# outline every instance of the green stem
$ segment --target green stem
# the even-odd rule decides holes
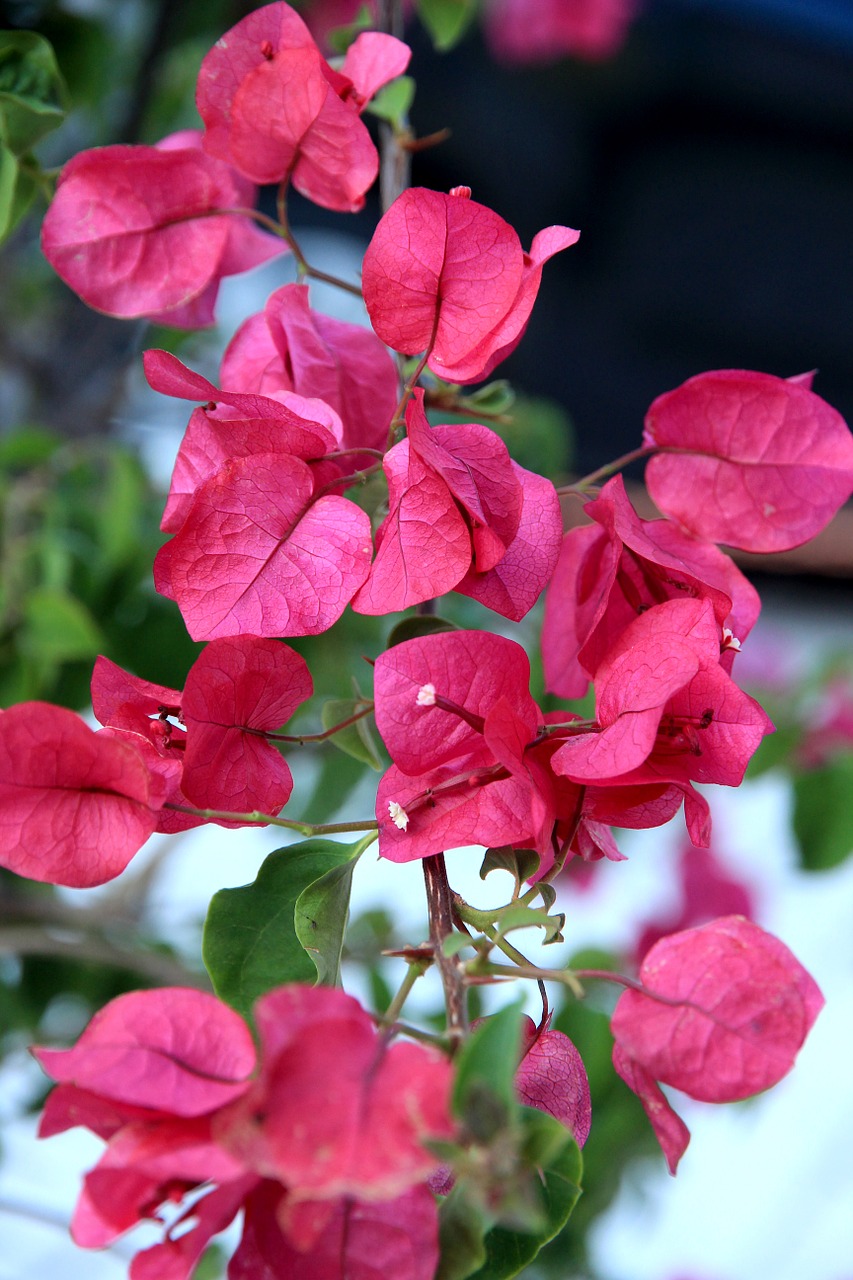
[[[420,960],[410,962],[403,980],[398,990],[383,1017],[383,1023],[390,1024],[395,1024],[402,1009],[415,983],[426,971],[429,966],[429,962]]]
[[[296,831],[307,837],[360,832],[378,833],[378,824],[374,821],[369,821],[323,824],[313,824],[284,819],[255,811],[247,813],[239,813],[210,809],[200,809],[167,802],[163,807],[167,809],[202,818],[206,821],[226,821],[244,824],[272,825]]]
[[[568,494],[577,493],[584,495],[600,481],[609,477],[633,462],[648,457],[657,450],[652,446],[642,446],[605,465],[572,484],[557,489],[558,494]]]
[[[544,969],[527,962],[513,966],[503,965],[477,958],[467,965],[468,972],[474,976],[484,975],[505,978],[523,978],[538,981],[554,981],[568,987],[578,999],[584,998],[585,993],[577,974],[571,970]]]

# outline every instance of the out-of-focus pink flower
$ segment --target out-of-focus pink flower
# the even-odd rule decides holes
[[[489,0],[484,20],[487,43],[496,57],[506,62],[525,63],[552,62],[567,55],[595,62],[614,56],[624,42],[630,24],[638,9],[638,0]]]

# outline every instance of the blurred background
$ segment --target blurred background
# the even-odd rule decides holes
[[[558,478],[586,472],[638,445],[645,411],[655,397],[708,368],[753,368],[785,377],[817,368],[815,390],[853,421],[853,2],[830,0],[541,0],[541,32],[523,0],[497,0],[480,16],[472,17],[446,52],[416,20],[407,27],[417,90],[410,116],[416,135],[450,134],[414,157],[413,182],[441,189],[464,183],[517,229],[525,248],[540,228],[558,222],[582,229],[578,245],[549,263],[525,340],[500,370],[519,396],[507,438],[518,461]],[[728,1109],[684,1105],[694,1144],[672,1184],[640,1110],[611,1074],[605,1009],[562,1009],[557,1022],[578,1041],[591,1074],[596,1118],[587,1153],[592,1190],[534,1274],[565,1280],[848,1280],[852,1274],[853,1102],[845,1071],[853,996],[853,582],[853,524],[847,510],[813,546],[750,569],[766,607],[735,672],[778,723],[740,792],[712,797],[717,833],[713,860],[689,862],[678,825],[625,842],[630,861],[571,875],[564,886],[569,951],[594,947],[601,962],[635,963],[645,933],[740,909],[780,935],[816,976],[829,1002],[794,1074],[769,1096]],[[187,412],[148,393],[139,370],[142,349],[163,345],[214,379],[220,353],[238,324],[294,273],[286,258],[223,285],[215,329],[192,335],[92,313],[52,274],[37,245],[44,200],[39,191],[0,251],[0,706],[36,696],[84,710],[93,658],[100,653],[154,681],[180,688],[195,652],[174,605],[154,594],[150,578],[164,491]],[[31,1137],[44,1083],[26,1059],[26,1043],[70,1040],[105,1000],[139,983],[202,982],[197,942],[208,899],[217,888],[250,880],[275,840],[258,832],[204,833],[150,847],[112,887],[90,893],[49,890],[0,871],[0,1223],[0,1280],[55,1274],[111,1279],[126,1274],[129,1245],[96,1257],[74,1250],[64,1234],[81,1173],[99,1148],[75,1133],[36,1148]],[[199,61],[220,34],[256,5],[224,0],[5,0],[0,28],[36,31],[52,42],[67,90],[65,122],[36,147],[44,171],[95,144],[148,142],[198,123],[192,97]],[[356,878],[349,972],[354,989],[383,996],[377,948],[423,935],[420,883],[375,872]],[[375,200],[358,216],[329,214],[294,195],[290,218],[315,262],[354,272],[379,214]],[[320,691],[344,697],[363,654],[383,647],[367,619],[350,616],[345,632],[311,643],[311,668]],[[294,768],[305,814],[320,822],[331,776],[357,817],[371,811],[357,762],[316,757]],[[324,28],[354,15],[341,0],[312,9]],[[477,861],[455,854],[449,871],[461,893]],[[543,14],[572,7],[576,21],[546,31]],[[313,305],[353,318],[333,293],[319,291]],[[458,616],[465,625],[490,625],[462,601]],[[536,617],[512,633],[534,644]]]

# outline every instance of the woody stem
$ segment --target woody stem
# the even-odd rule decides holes
[[[447,875],[444,853],[440,853],[423,859],[423,870],[429,914],[430,934],[435,963],[439,971],[444,989],[448,1032],[452,1044],[458,1044],[467,1031],[467,1014],[464,976],[457,957],[445,955],[444,940],[454,932],[453,898]]]

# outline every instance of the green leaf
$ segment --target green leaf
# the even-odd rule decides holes
[[[48,587],[37,587],[29,592],[23,604],[23,625],[18,641],[21,652],[36,663],[48,665],[96,657],[104,646],[103,636],[88,609],[79,601],[60,588]]]
[[[353,872],[357,860],[354,856],[347,862],[330,870],[301,893],[295,905],[295,925],[297,937],[315,965],[318,984],[339,985],[341,956],[348,917]]]
[[[367,106],[366,111],[374,116],[387,122],[399,130],[404,129],[415,94],[415,82],[410,76],[400,76],[380,90]]]
[[[393,628],[388,638],[387,648],[393,647],[408,640],[438,633],[457,630],[457,625],[448,620],[435,615],[413,615],[404,619]]]
[[[508,905],[505,910],[501,911],[495,915],[495,922],[502,937],[513,930],[530,927],[543,928],[546,942],[557,940],[565,923],[565,915],[561,913],[551,916],[546,908],[533,907],[518,901]]]
[[[97,513],[96,536],[105,567],[111,569],[132,561],[138,550],[143,510],[145,484],[144,475],[137,459],[127,452],[111,450],[100,505]]]
[[[458,402],[460,406],[470,410],[475,414],[502,415],[508,412],[515,403],[515,393],[510,383],[505,379],[498,379],[481,387],[471,394],[460,396]]]
[[[382,771],[385,766],[369,727],[369,717],[365,717],[330,737],[328,741],[344,753],[378,771]],[[321,709],[321,721],[325,731],[336,725],[348,719],[364,706],[364,699],[331,699],[324,703]]]
[[[440,1259],[434,1280],[464,1280],[482,1267],[486,1259],[484,1236],[489,1224],[480,1205],[466,1193],[465,1188],[457,1184],[439,1206],[439,1235]]]
[[[456,1115],[471,1128],[471,1119],[480,1120],[485,1104],[483,1095],[491,1095],[504,1112],[505,1121],[511,1118],[519,1109],[514,1086],[514,1079],[519,1057],[522,1005],[518,1002],[485,1019],[464,1042],[456,1059],[456,1072],[453,1096],[453,1105]],[[473,1126],[472,1131],[479,1139],[482,1135]]]
[[[799,847],[802,866],[807,870],[818,871],[829,869],[843,862],[853,850],[853,753],[842,753],[822,768],[798,775],[794,781],[794,801],[793,828]]]
[[[417,6],[419,17],[430,34],[435,48],[439,51],[447,51],[456,45],[461,39],[470,25],[477,11],[477,0],[418,0]]]
[[[480,877],[483,881],[494,870],[508,871],[514,877],[517,886],[534,875],[539,866],[540,860],[535,851],[524,849],[518,850],[509,845],[497,848],[487,849],[479,873]]]
[[[297,930],[295,915],[299,897],[328,873],[355,860],[365,842],[347,846],[330,840],[315,838],[274,851],[265,859],[253,884],[219,891],[211,900],[204,929],[202,955],[217,995],[248,1019],[254,1002],[264,993],[286,982],[316,982],[318,968],[312,956],[307,955]]]
[[[37,185],[31,172],[21,164],[16,156],[6,147],[0,145],[0,243],[10,235],[28,210],[34,199],[37,189]]]
[[[498,1226],[485,1235],[486,1260],[480,1269],[473,1273],[471,1280],[507,1280],[520,1274],[546,1244],[565,1226],[581,1194],[582,1159],[579,1149],[569,1133],[559,1122],[541,1112],[525,1108],[523,1118],[526,1127],[530,1154],[536,1159],[536,1151],[550,1152],[541,1167],[542,1171],[541,1193],[542,1219],[534,1232],[517,1231]]]
[[[0,140],[16,157],[25,154],[44,136],[59,125],[63,120],[66,91],[52,48],[47,40],[33,32],[19,31],[2,31],[0,35]]]
[[[329,47],[332,52],[339,55],[345,54],[351,44],[364,31],[374,29],[374,17],[368,4],[362,4],[352,22],[335,28],[329,32],[326,38]]]

